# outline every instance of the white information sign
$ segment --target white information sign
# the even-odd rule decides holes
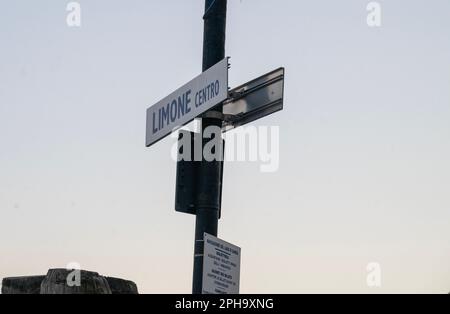
[[[205,233],[204,238],[203,276],[203,294],[239,294],[240,266],[241,252],[240,248],[211,235]]]

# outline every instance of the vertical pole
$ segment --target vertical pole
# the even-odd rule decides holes
[[[221,181],[222,173],[222,169],[220,161],[209,161],[202,160],[198,174],[197,183],[197,193],[196,197],[198,206],[196,213],[195,244],[194,251],[193,286],[193,294],[202,294],[203,259],[204,245],[203,240],[205,232],[212,235],[217,236],[222,185]],[[225,42],[226,22],[227,0],[205,0],[204,30],[203,53],[203,72],[225,58]],[[202,118],[202,135],[206,128],[211,126],[222,127],[222,120],[218,118]],[[223,112],[223,108],[220,106],[213,111]],[[218,140],[218,145],[222,145],[222,140]]]

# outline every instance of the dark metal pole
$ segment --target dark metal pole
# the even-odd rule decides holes
[[[195,238],[193,279],[193,294],[202,294],[203,257],[204,247],[203,238],[205,232],[212,235],[217,236],[222,185],[221,181],[222,173],[222,169],[220,161],[216,161],[208,162],[203,160],[200,166],[199,175],[197,179],[197,202]],[[203,56],[203,72],[225,58],[225,44],[226,22],[227,0],[205,0],[204,31]],[[222,127],[222,120],[218,118],[202,118],[202,134],[205,129],[210,126]],[[213,110],[222,112],[222,105]],[[222,146],[222,140],[217,142]]]

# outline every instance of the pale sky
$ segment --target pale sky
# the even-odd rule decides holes
[[[242,248],[241,293],[380,293],[448,293],[450,289],[450,6],[449,0],[412,0],[378,1],[382,7],[382,27],[372,28],[366,24],[368,0],[282,0],[229,0],[226,54],[231,57],[230,88],[283,65],[286,69],[285,110],[253,124],[280,127],[280,170],[274,173],[262,173],[258,163],[230,162],[225,165],[222,214],[218,236]],[[149,148],[145,147],[145,109],[201,73],[204,1],[80,0],[82,28],[69,28],[66,23],[66,0],[0,1],[0,167],[0,277],[41,274],[76,261],[84,269],[135,281],[141,293],[191,293],[195,217],[174,212],[175,164],[169,155],[174,139],[168,138]],[[366,285],[366,265],[374,261],[381,265],[382,287],[371,288]]]

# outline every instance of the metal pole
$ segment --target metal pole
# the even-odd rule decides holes
[[[221,163],[217,161],[208,162],[203,160],[200,166],[199,175],[197,179],[197,193],[196,197],[198,206],[196,213],[195,243],[194,252],[193,287],[193,294],[202,294],[203,257],[204,247],[203,238],[205,232],[212,235],[217,236],[222,184],[221,185],[222,170]],[[207,70],[225,57],[225,42],[226,22],[227,0],[205,0],[204,31],[203,54],[203,71]],[[222,127],[222,120],[218,118],[202,118],[202,134],[205,129],[210,126]],[[213,111],[222,112],[222,105]],[[222,139],[218,142],[222,145]]]

